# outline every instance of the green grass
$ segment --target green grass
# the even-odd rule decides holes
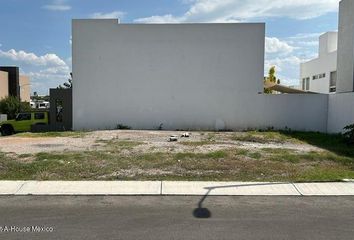
[[[208,145],[212,145],[216,143],[215,142],[207,141],[187,141],[185,142],[178,142],[178,144],[179,144],[192,147],[196,147]]]
[[[168,153],[164,152],[150,153],[143,153],[128,155],[122,154],[118,151],[96,151],[53,153],[41,153],[33,155],[33,162],[21,162],[20,158],[4,154],[0,154],[0,179],[15,180],[110,180],[118,179],[123,180],[139,179],[144,180],[207,180],[240,181],[331,181],[346,178],[354,178],[353,159],[336,155],[331,153],[311,153],[298,155],[290,150],[277,152],[265,151],[254,152],[241,149],[235,149],[205,153]],[[123,174],[125,170],[134,171],[135,168],[136,172],[133,176]],[[169,174],[150,174],[157,169]]]
[[[5,180],[120,180],[197,180],[220,181],[335,181],[345,178],[354,178],[354,147],[345,144],[340,135],[329,135],[317,133],[277,132],[252,132],[234,135],[243,135],[247,139],[258,141],[283,143],[281,142],[307,143],[322,148],[322,150],[309,152],[280,148],[260,148],[249,150],[236,147],[203,153],[197,152],[141,152],[136,149],[146,143],[142,142],[114,139],[100,142],[106,144],[102,150],[94,151],[27,154],[19,155],[0,153],[0,179]],[[193,146],[204,145],[205,141],[211,144],[216,143],[218,136],[214,133],[205,135],[209,140],[195,142]]]
[[[338,155],[346,156],[350,157],[354,157],[354,146],[348,146],[345,142],[343,136],[339,134],[328,134],[313,132],[292,132],[283,131],[278,133],[288,138],[295,139],[295,140],[325,149]]]
[[[293,143],[300,143],[302,142],[297,139],[286,135],[280,132],[274,131],[261,132],[259,131],[248,131],[250,132],[239,133],[235,133],[231,138],[231,140],[236,141],[254,142],[257,143],[284,143],[288,142]]]
[[[118,150],[127,149],[131,149],[137,146],[144,144],[143,142],[131,141],[123,140],[113,139],[111,140],[99,140],[95,141],[98,143],[102,143],[106,144],[106,148],[110,149],[111,150]]]
[[[193,153],[189,152],[185,153],[178,153],[174,154],[174,158],[178,160],[193,159],[199,160],[206,159],[216,159],[223,158],[227,157],[227,153],[224,151],[213,151],[215,152],[203,153]]]
[[[81,138],[88,134],[90,132],[76,131],[65,131],[61,132],[50,132],[36,133],[32,133],[28,132],[15,134],[14,136],[17,137],[26,137],[30,138],[43,137],[66,137]]]

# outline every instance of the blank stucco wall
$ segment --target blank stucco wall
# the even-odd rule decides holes
[[[328,95],[322,94],[285,94],[281,95],[262,95],[260,100],[263,104],[263,108],[259,109],[259,119],[262,119],[261,127],[273,127],[276,129],[282,129],[289,128],[293,130],[306,131],[315,131],[326,132],[327,128],[327,117]]]
[[[257,93],[263,91],[264,47],[265,24],[201,24],[153,25],[117,24],[117,20],[73,20],[73,111],[73,129],[100,129],[113,128],[119,123],[140,129],[155,129],[162,123],[164,129],[197,129],[234,128],[252,126],[260,121],[258,112],[264,103],[254,100],[259,97]]]
[[[9,93],[8,86],[8,73],[3,71],[0,71],[0,99],[7,97]]]
[[[354,91],[354,14],[353,16],[354,8],[354,0],[342,0],[340,3],[339,13],[339,17],[338,48],[338,67],[337,73],[338,77],[337,82],[337,93],[352,92]]]
[[[329,95],[328,121],[328,132],[333,133],[337,133],[342,132],[344,127],[346,126],[354,123],[354,94],[353,92],[351,93],[346,93]]]
[[[19,77],[20,93],[20,98],[22,102],[30,102],[30,94],[31,90],[30,81],[29,77],[25,76],[21,76]]]

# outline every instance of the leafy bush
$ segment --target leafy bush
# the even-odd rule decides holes
[[[29,104],[30,103],[24,102],[21,103],[19,99],[13,96],[9,96],[1,100],[0,101],[0,113],[5,114],[7,114],[9,120],[10,119],[14,119],[19,112],[31,111],[31,108]]]
[[[117,124],[116,129],[123,130],[128,130],[132,128],[123,124]]]
[[[349,125],[344,128],[345,132],[343,135],[345,139],[346,142],[351,145],[354,144],[354,124],[350,125]]]

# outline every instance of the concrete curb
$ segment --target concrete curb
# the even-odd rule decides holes
[[[354,182],[315,183],[293,183],[271,182],[210,182],[164,181],[0,181],[0,195],[18,195],[22,196],[29,195],[191,195],[202,196],[206,195],[215,196],[354,196]]]

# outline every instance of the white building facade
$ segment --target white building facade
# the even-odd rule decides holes
[[[338,32],[328,32],[320,36],[319,41],[319,51],[318,58],[312,60],[304,63],[301,63],[300,68],[300,86],[302,90],[319,93],[327,94],[336,92],[337,74],[337,52]]]

